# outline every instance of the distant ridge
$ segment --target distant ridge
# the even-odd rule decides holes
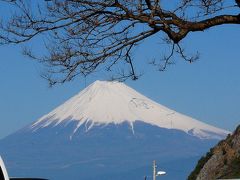
[[[179,180],[186,179],[198,159],[214,145],[218,142],[218,139],[225,137],[228,132],[201,122],[172,110],[153,101],[137,92],[123,83],[115,82],[97,81],[92,84],[48,114],[44,116],[35,122],[6,137],[0,141],[0,154],[5,159],[7,167],[12,176],[39,176],[54,180],[93,180],[97,179],[106,180],[127,180],[141,180],[146,176],[151,180],[152,170],[152,161],[156,160],[162,169],[168,174],[160,179],[171,180],[175,179]]]

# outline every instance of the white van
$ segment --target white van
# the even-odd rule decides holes
[[[33,178],[9,178],[6,168],[2,159],[0,155],[0,180],[45,180],[47,179]]]

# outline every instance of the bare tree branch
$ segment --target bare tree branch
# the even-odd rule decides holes
[[[163,64],[160,65],[160,70],[165,70],[168,65],[172,63],[171,59],[176,55],[191,63],[199,58],[199,54],[191,56],[187,56],[180,43],[189,33],[194,32],[203,31],[209,28],[225,24],[240,24],[239,0],[231,2],[224,0],[178,0],[174,5],[170,3],[166,4],[159,0],[60,0],[41,0],[37,1],[29,0],[0,0],[10,5],[15,12],[7,19],[2,19],[0,26],[0,44],[13,44],[26,43],[37,37],[43,38],[46,42],[46,49],[49,53],[40,57],[36,55],[28,49],[24,49],[24,54],[39,61],[47,66],[48,70],[44,77],[49,80],[51,85],[68,81],[79,75],[86,76],[98,70],[103,68],[107,71],[111,72],[120,65],[121,67],[129,69],[128,73],[122,70],[122,79],[129,78],[136,80],[138,77],[134,65],[134,49],[146,39],[158,33],[163,32],[167,37],[167,42],[170,46],[170,51],[169,55],[163,57]]]

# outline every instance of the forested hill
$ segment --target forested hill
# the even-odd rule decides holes
[[[228,135],[226,139],[221,141],[213,148],[203,157],[199,160],[197,165],[190,175],[189,174],[188,180],[200,180],[211,179],[232,178],[240,178],[240,170],[239,172],[240,166],[240,125],[239,125],[232,135]]]

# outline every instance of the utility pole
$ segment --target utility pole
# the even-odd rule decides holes
[[[157,171],[156,169],[157,167],[155,159],[153,162],[153,180],[156,180],[156,177],[159,176],[166,175],[166,172],[164,171]]]
[[[157,165],[156,167],[156,161],[154,159],[153,164],[153,180],[156,180],[156,169]]]

